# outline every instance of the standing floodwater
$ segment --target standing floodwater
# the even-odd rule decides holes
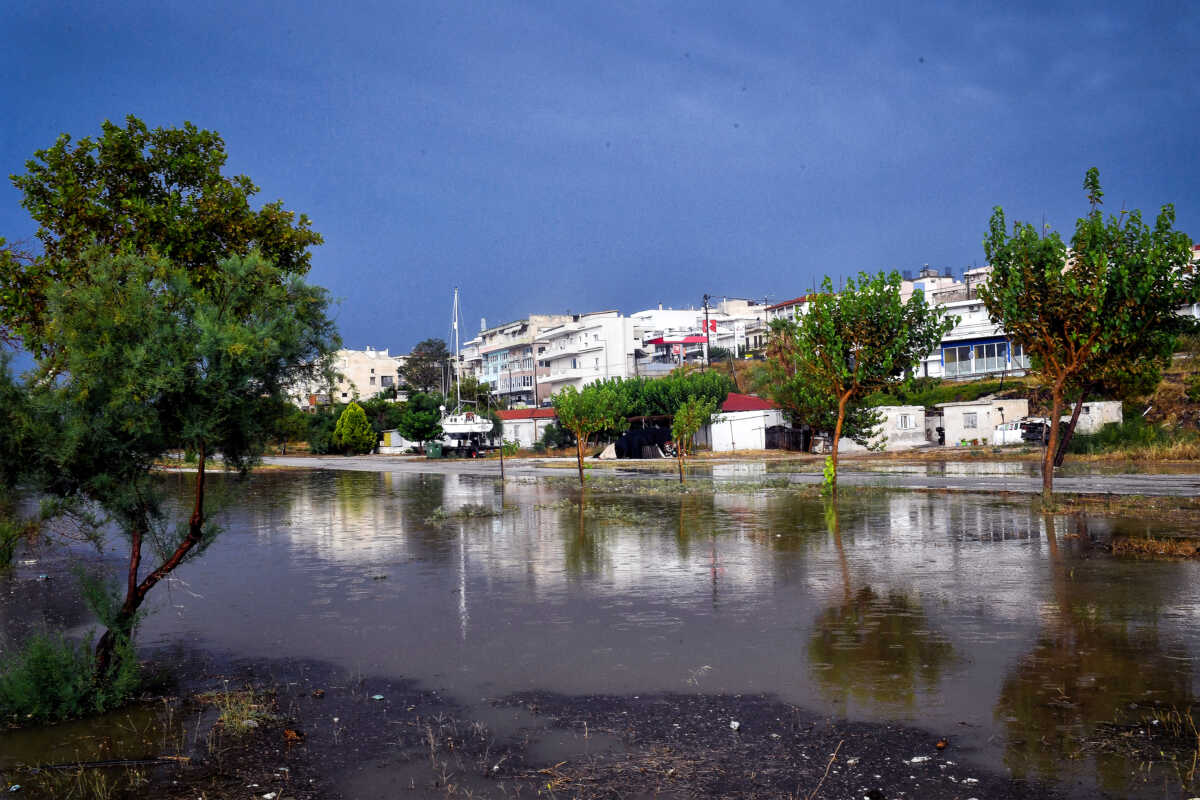
[[[1154,724],[1153,714],[1190,708],[1197,693],[1197,633],[1200,629],[1200,564],[1116,559],[1091,544],[1116,532],[1153,532],[1144,522],[1034,514],[1028,500],[997,500],[978,494],[847,492],[836,512],[810,493],[745,485],[681,495],[658,480],[590,490],[584,505],[568,482],[524,480],[506,484],[479,475],[292,471],[260,474],[243,486],[230,481],[224,533],[205,556],[182,569],[144,622],[139,641],[147,647],[176,643],[243,656],[321,660],[361,674],[412,678],[466,704],[529,689],[574,694],[765,693],[821,713],[867,720],[902,720],[948,738],[975,758],[1019,776],[1100,786],[1119,794],[1140,791],[1126,754],[1104,742],[1128,725]]]

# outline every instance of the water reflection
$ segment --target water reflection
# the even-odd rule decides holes
[[[854,586],[846,558],[837,504],[829,502],[825,514],[828,531],[838,555],[842,586],[841,595],[834,604],[822,609],[815,618],[808,648],[810,666],[819,688],[845,714],[849,699],[880,706],[916,708],[918,691],[931,694],[936,691],[946,667],[954,658],[954,648],[944,636],[932,629],[918,598],[893,590],[881,594],[868,585]]]
[[[1134,523],[1092,518],[1076,540],[1045,536],[1046,522],[1024,501],[960,493],[868,492],[842,498],[835,515],[807,493],[754,490],[679,495],[672,491],[585,495],[564,484],[469,475],[299,471],[263,474],[232,490],[224,534],[203,557],[180,568],[180,588],[156,597],[141,640],[149,646],[187,642],[248,657],[321,659],[350,670],[418,680],[460,698],[493,697],[524,688],[586,694],[660,691],[769,692],[807,708],[859,718],[908,720],[943,731],[954,729],[965,745],[1018,771],[1039,775],[1068,752],[1065,745],[1033,746],[1065,729],[1073,736],[1145,697],[1183,705],[1195,698],[1193,662],[1200,644],[1200,564],[1120,561],[1088,548],[1087,542]],[[0,619],[64,613],[54,598],[25,593],[19,581],[0,600]],[[469,505],[506,513],[481,517],[453,516]],[[1073,706],[1056,709],[1059,687]]]
[[[1066,760],[1093,759],[1099,782],[1107,791],[1126,791],[1133,776],[1130,763],[1121,755],[1085,746],[1103,723],[1141,723],[1154,707],[1183,709],[1194,705],[1191,658],[1180,646],[1164,641],[1157,627],[1158,610],[1170,584],[1135,588],[1122,581],[1098,588],[1079,566],[1079,556],[1086,556],[1093,542],[1086,517],[1075,516],[1066,524],[1066,540],[1075,557],[1058,540],[1056,519],[1048,514],[1043,521],[1050,554],[1045,564],[1053,591],[1038,615],[1040,626],[1034,646],[1017,660],[1000,690],[995,712],[1005,731],[1004,761],[1017,776],[1058,777]]]

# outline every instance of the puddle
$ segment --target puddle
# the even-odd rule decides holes
[[[1200,634],[1200,563],[1114,559],[1093,545],[1116,533],[1158,534],[1170,527],[1135,519],[1036,515],[1029,501],[978,494],[879,493],[843,501],[835,515],[818,499],[791,492],[593,495],[581,510],[577,491],[559,482],[513,481],[503,487],[489,475],[296,471],[262,474],[231,490],[223,537],[154,595],[140,635],[144,646],[189,645],[254,658],[322,660],[348,672],[412,679],[459,702],[501,738],[530,728],[535,755],[550,762],[622,747],[618,739],[572,729],[550,731],[515,710],[492,708],[485,699],[531,690],[577,695],[671,692],[724,694],[767,693],[818,713],[868,720],[895,720],[954,735],[978,761],[996,769],[1129,795],[1159,796],[1169,776],[1084,747],[1103,725],[1136,722],[1153,709],[1195,706]],[[21,592],[34,568],[19,567],[0,582],[0,631],[14,642],[31,628],[17,619],[82,621],[55,593]],[[3,735],[0,759],[58,746],[65,761],[98,735],[96,723]],[[716,479],[760,481],[763,471],[716,464]],[[477,507],[507,510],[502,515],[437,517],[435,512]]]

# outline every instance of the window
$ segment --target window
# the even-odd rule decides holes
[[[913,415],[907,414],[900,414],[897,428],[902,430],[915,428],[915,425]]]
[[[1018,343],[1012,343],[1011,358],[1013,368],[1019,368],[1024,369],[1029,367],[1029,357],[1024,353],[1023,345]]]
[[[963,414],[963,425],[964,429],[974,429],[978,427],[977,422],[977,413],[973,412]]]
[[[599,369],[599,359],[598,357],[594,359],[594,369]]]
[[[346,392],[342,392],[341,394],[341,398],[343,399],[347,399],[348,398],[348,394]]]
[[[1006,358],[1005,343],[991,343],[982,345],[975,345],[974,350],[975,361],[974,366],[974,372],[992,372],[1004,369]]]
[[[950,377],[969,374],[972,370],[971,363],[971,354],[972,348],[968,346],[944,348],[943,353],[945,365],[945,376]]]
[[[380,377],[380,386],[392,386],[394,380],[392,376],[385,375]]]
[[[371,375],[369,379],[369,384],[373,386],[376,384],[376,379],[374,375]]]

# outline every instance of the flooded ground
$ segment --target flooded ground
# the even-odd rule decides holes
[[[1114,534],[1155,535],[1164,527],[1134,519],[1039,515],[1025,498],[998,500],[986,493],[857,492],[844,495],[836,510],[809,492],[763,487],[760,469],[718,464],[709,471],[719,491],[678,495],[667,481],[597,482],[583,503],[569,481],[516,472],[501,489],[492,464],[460,472],[289,471],[259,474],[226,495],[225,535],[153,597],[139,640],[145,648],[186,647],[258,660],[323,662],[348,673],[411,681],[464,707],[468,718],[497,718],[488,700],[520,694],[627,698],[663,692],[687,695],[768,695],[820,715],[870,722],[900,722],[950,740],[960,759],[984,769],[1049,782],[1081,797],[1099,788],[1119,796],[1182,797],[1180,773],[1171,765],[1146,766],[1118,741],[1126,731],[1162,724],[1168,711],[1193,708],[1200,685],[1200,562],[1115,559],[1098,546]],[[88,624],[68,588],[37,580],[46,564],[26,561],[0,580],[0,645],[42,624],[79,632]],[[0,738],[0,768],[8,752],[30,753],[28,733]],[[1025,464],[1013,470],[974,472],[972,480],[1029,480]],[[383,761],[371,772],[370,786],[399,779]],[[346,773],[341,788],[358,797],[362,774]],[[620,748],[621,743],[602,738],[586,747]],[[133,736],[149,723],[130,719]]]

